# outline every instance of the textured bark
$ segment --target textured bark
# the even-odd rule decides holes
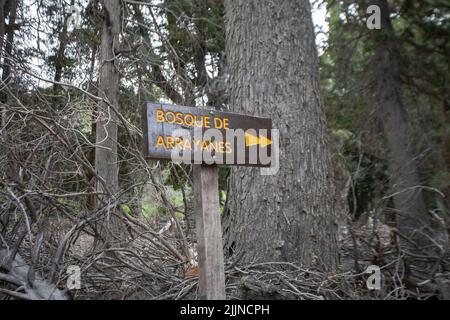
[[[3,63],[2,70],[3,68],[2,77],[2,86],[6,85],[10,82],[11,70],[11,63],[10,58],[12,53],[14,40],[14,36],[16,17],[18,3],[17,0],[10,0],[4,5],[8,5],[9,13],[8,20],[8,26],[7,30],[2,30],[6,32],[6,43],[2,43],[2,48],[4,45],[4,54],[2,51],[3,57]],[[2,90],[0,96],[0,102],[5,103],[7,102],[8,98],[7,92]]]
[[[114,110],[118,107],[119,74],[115,64],[114,50],[119,40],[120,22],[120,0],[104,1],[104,21],[102,27],[100,59],[101,63],[99,81],[99,94],[106,101],[98,104],[98,113],[99,117],[96,127],[96,139],[97,143],[100,147],[96,148],[95,160],[97,173],[106,182],[107,190],[103,190],[104,188],[101,183],[96,184],[99,191],[105,191],[112,195],[116,193],[118,189],[117,139],[117,116]]]
[[[386,0],[382,0],[377,3],[381,10],[381,28],[382,34],[378,40],[373,67],[375,76],[374,99],[376,114],[381,124],[388,151],[388,157],[391,191],[393,195],[393,201],[396,212],[396,220],[399,231],[418,243],[426,242],[422,233],[429,224],[423,197],[420,180],[414,155],[414,148],[409,138],[407,121],[401,93],[401,84],[398,60],[398,52],[395,42],[394,33],[389,15],[390,10]]]
[[[3,54],[2,52],[4,39],[5,31],[5,12],[4,8],[6,0],[0,0],[0,56],[4,55]]]
[[[0,126],[2,134],[2,138],[6,141],[11,141],[15,138],[8,134],[6,121],[8,109],[7,105],[8,99],[8,93],[6,88],[8,88],[11,81],[11,63],[12,65],[11,57],[13,53],[14,38],[16,27],[16,18],[17,14],[18,0],[9,0],[4,3],[3,10],[4,18],[8,16],[8,24],[3,32],[6,32],[6,41],[2,43],[2,49],[4,49],[1,53],[3,58],[2,71],[2,82],[0,92],[0,103],[1,107],[0,112]],[[9,152],[7,157],[8,159],[8,163],[5,169],[10,179],[14,181],[20,181],[19,175],[20,165]]]
[[[334,209],[334,179],[329,153],[326,121],[319,94],[318,62],[309,0],[287,0],[283,1],[227,0],[226,5],[227,56],[230,78],[230,90],[229,103],[233,111],[273,118],[273,127],[280,130],[280,171],[273,176],[261,176],[258,169],[234,167],[231,174],[228,207],[224,220],[226,249],[242,257],[243,261],[287,261],[330,268],[336,267],[338,261],[336,216]]]
[[[119,41],[119,36],[121,23],[120,12],[121,7],[120,0],[108,0],[103,2],[104,10],[104,14],[101,33],[100,62],[99,89],[99,95],[105,100],[97,105],[98,117],[96,127],[96,138],[97,146],[95,152],[95,166],[97,174],[105,182],[97,181],[97,191],[106,193],[108,195],[102,198],[103,202],[112,201],[118,190],[118,167],[117,144],[117,116],[115,111],[118,107],[119,77],[114,53]],[[118,236],[120,235],[120,221],[113,215],[102,222],[101,229],[108,229]],[[104,231],[104,237],[107,237],[108,232]]]
[[[85,178],[87,185],[87,192],[92,194],[88,195],[86,199],[86,207],[90,210],[95,208],[96,197],[93,193],[95,192],[96,188],[96,179],[92,171],[86,169],[85,174]],[[96,55],[98,50],[98,45],[95,41],[91,46],[92,53],[91,51],[90,70],[90,75],[88,91],[91,92],[97,92],[93,81],[95,70]],[[93,107],[91,119],[91,135],[96,137],[96,118],[97,108],[95,104]],[[88,150],[86,157],[93,168],[95,168],[95,154],[96,148],[93,147]]]
[[[63,24],[62,29],[58,36],[59,44],[58,50],[57,50],[55,58],[55,69],[54,82],[60,82],[62,78],[63,71],[65,59],[65,50],[69,41],[67,25],[67,22],[70,15],[66,15],[68,16],[63,20]],[[54,98],[55,100],[54,103],[56,107],[56,100],[58,92],[61,88],[59,84],[54,83],[53,88],[54,93],[55,97]],[[74,6],[74,0],[71,0],[70,4]]]
[[[0,63],[3,56],[3,47],[5,31],[5,16],[6,18],[5,6],[6,0],[0,0]],[[0,128],[4,128],[3,127],[6,121],[5,120],[5,108],[2,106],[0,106]],[[3,102],[5,93],[1,89],[0,94],[0,102],[4,103]],[[2,69],[4,68],[2,64]]]

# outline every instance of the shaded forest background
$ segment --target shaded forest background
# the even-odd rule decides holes
[[[0,42],[1,64],[0,111],[0,299],[197,299],[197,270],[191,166],[143,159],[142,152],[141,110],[146,101],[158,101],[275,117],[280,125],[287,120],[286,132],[296,132],[300,141],[309,141],[301,126],[282,117],[269,102],[266,111],[256,98],[254,107],[236,106],[239,90],[232,85],[253,75],[235,66],[246,57],[237,44],[254,30],[254,46],[263,49],[251,53],[257,68],[271,73],[276,62],[292,78],[266,80],[276,101],[292,96],[281,87],[296,87],[300,98],[313,108],[310,113],[293,103],[289,110],[299,109],[300,117],[311,114],[327,141],[324,153],[302,150],[286,160],[298,172],[308,154],[330,172],[326,177],[306,173],[301,182],[289,184],[291,173],[282,170],[278,179],[258,178],[259,170],[219,168],[219,194],[223,220],[227,297],[231,299],[363,299],[450,298],[449,250],[450,150],[449,92],[450,4],[446,0],[312,1],[312,7],[326,9],[328,29],[317,25],[313,31],[309,1],[263,2],[261,11],[239,10],[243,2],[215,0],[95,1],[0,0]],[[276,19],[282,27],[273,29],[274,35],[304,39],[280,48],[258,40],[261,32],[244,26],[265,26],[265,19]],[[284,227],[271,234],[264,226],[241,218],[244,212],[259,221],[272,209],[273,225],[283,226],[285,220],[297,222],[299,242],[283,235],[281,240],[272,235],[283,234]],[[365,269],[370,265],[383,267],[382,290],[367,290]],[[366,8],[373,3],[381,8],[381,29],[368,29]],[[81,269],[81,288],[67,290],[74,266]],[[70,24],[71,6],[79,9],[79,25]],[[276,61],[265,59],[265,49],[282,57]],[[322,34],[327,39],[315,47],[313,38]],[[317,212],[316,219],[302,218],[304,213]],[[236,36],[238,25],[249,32]],[[266,200],[279,191],[281,199]],[[264,8],[278,14],[264,16]],[[275,41],[268,32],[267,41]]]

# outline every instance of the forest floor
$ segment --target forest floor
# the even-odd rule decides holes
[[[226,260],[227,298],[232,299],[399,299],[419,299],[450,298],[450,286],[449,259],[448,255],[441,257],[432,277],[419,281],[413,279],[407,266],[407,257],[398,244],[398,238],[395,229],[380,222],[375,223],[369,219],[365,224],[354,226],[352,230],[347,227],[342,228],[340,236],[341,252],[341,264],[338,271],[329,272],[316,268],[312,269],[286,262],[267,262],[242,265],[230,259]],[[80,262],[85,273],[84,282],[81,290],[73,291],[72,295],[74,299],[106,298],[125,299],[198,299],[197,292],[198,269],[196,259],[196,247],[191,235],[196,233],[191,229],[186,242],[181,241],[172,222],[161,216],[150,219],[142,219],[142,224],[150,224],[149,228],[158,230],[150,240],[137,237],[121,250],[119,255],[107,257],[115,262],[104,262],[105,256],[93,252],[94,236],[82,232],[74,239],[68,254]],[[381,268],[380,286],[379,290],[370,290],[366,283],[370,274],[365,271],[370,264]],[[185,261],[179,261],[169,252],[162,250],[159,246],[149,245],[149,242],[165,242],[176,250]],[[53,227],[59,230],[61,236],[69,230],[70,223],[61,219]],[[111,268],[106,273],[105,267]],[[112,281],[105,281],[108,277]],[[187,245],[187,250],[182,249]]]

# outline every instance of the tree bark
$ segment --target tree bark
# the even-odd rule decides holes
[[[5,31],[5,18],[6,16],[4,8],[6,1],[7,0],[0,0],[0,58],[3,54],[2,52],[4,39]]]
[[[3,47],[5,32],[5,16],[6,18],[5,6],[6,0],[0,0],[0,61],[1,63],[4,54],[3,53]],[[2,106],[0,106],[0,128],[3,128],[3,126],[5,122],[5,108]],[[2,104],[4,99],[3,97],[5,93],[3,91],[0,91],[0,102],[2,102]],[[4,67],[4,65],[3,64],[2,67],[2,71]]]
[[[100,56],[99,95],[105,100],[97,105],[98,116],[96,126],[95,168],[98,175],[104,182],[98,180],[96,186],[97,192],[102,192],[106,194],[96,206],[100,206],[105,202],[112,202],[118,190],[118,177],[117,130],[118,132],[116,110],[118,109],[119,77],[114,53],[118,44],[121,25],[121,5],[120,0],[106,0],[103,2],[104,12],[101,35]],[[108,242],[108,235],[115,232],[120,233],[120,222],[114,214],[102,222],[101,230],[104,230],[104,240]]]
[[[1,53],[3,59],[2,70],[2,88],[0,91],[0,126],[2,134],[2,139],[12,141],[13,137],[8,134],[6,117],[7,119],[7,113],[8,93],[7,89],[11,80],[11,63],[12,65],[11,57],[13,53],[14,38],[16,19],[18,0],[10,0],[3,3],[3,14],[5,19],[8,15],[8,24],[2,32],[6,32],[6,43],[2,41],[2,50],[4,46],[4,49]],[[15,161],[9,152],[7,157],[8,159],[8,163],[5,169],[8,175],[11,180],[19,180],[19,174],[20,164]],[[1,23],[5,23],[4,18]]]
[[[429,225],[416,161],[414,155],[414,148],[409,138],[406,111],[402,100],[400,73],[398,59],[398,50],[396,46],[394,32],[389,15],[390,11],[386,0],[379,0],[377,3],[381,10],[381,33],[377,40],[373,67],[375,77],[374,94],[374,106],[377,117],[381,125],[388,151],[388,160],[390,175],[390,184],[396,215],[397,227],[402,234],[419,244],[426,243],[423,232]]]
[[[334,205],[334,179],[330,158],[326,120],[320,99],[317,53],[309,1],[287,0],[283,1],[227,0],[226,5],[226,48],[230,77],[230,105],[233,111],[273,118],[273,127],[280,130],[280,171],[273,176],[261,176],[258,169],[234,167],[231,176],[227,211],[224,220],[226,250],[242,258],[243,262],[258,261],[288,261],[310,266],[315,265],[329,269],[335,268],[338,264],[337,227]]]
[[[14,36],[16,16],[17,8],[18,4],[17,0],[11,0],[4,4],[9,6],[9,14],[8,29],[2,32],[6,31],[6,43],[2,43],[2,48],[4,44],[4,49],[2,71],[2,86],[6,86],[9,83],[11,74],[11,63],[10,58],[12,53],[14,40]],[[2,89],[0,97],[0,102],[6,103],[8,99],[7,91]]]
[[[58,36],[59,46],[55,56],[55,70],[54,81],[56,82],[60,82],[62,78],[63,71],[65,59],[65,50],[69,41],[67,21],[68,21],[69,15],[63,19],[62,29]],[[61,86],[54,82],[53,87],[54,103],[55,108],[57,104],[57,96]],[[72,1],[70,3],[72,7],[74,4],[74,0],[70,0]]]

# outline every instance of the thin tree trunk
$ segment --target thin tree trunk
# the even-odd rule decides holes
[[[88,91],[91,92],[95,91],[95,86],[93,80],[95,69],[95,64],[98,47],[97,42],[94,42],[91,48],[90,72],[88,88]],[[85,175],[87,186],[87,192],[91,193],[95,192],[96,188],[96,180],[94,176],[91,171],[87,170],[85,173]],[[97,105],[94,103],[91,118],[91,135],[96,137],[96,123]],[[95,168],[95,156],[96,148],[90,147],[88,151],[86,156],[90,164]],[[86,207],[91,210],[95,208],[96,196],[93,194],[89,194],[86,199]]]
[[[0,0],[0,62],[1,62],[4,55],[3,52],[3,47],[5,32],[5,18],[7,13],[5,11],[5,6],[6,0]],[[5,108],[2,106],[0,106],[0,128],[3,128],[5,121]],[[4,92],[2,91],[4,90],[0,91],[0,102],[3,102],[3,98]],[[2,72],[4,67],[2,64]]]
[[[117,116],[115,111],[118,107],[119,81],[119,75],[114,53],[118,44],[121,24],[120,12],[121,8],[120,0],[106,0],[103,2],[104,12],[101,35],[99,87],[99,94],[105,101],[98,104],[98,117],[96,127],[96,140],[97,146],[95,152],[95,166],[97,174],[105,182],[97,181],[97,192],[103,192],[107,194],[101,200],[97,205],[100,206],[105,203],[112,202],[118,190],[118,171],[117,138]],[[112,242],[111,235],[120,236],[121,222],[112,212],[101,224],[101,228],[105,242]]]
[[[2,49],[3,51],[3,46],[5,31],[5,17],[6,17],[4,8],[6,0],[0,0],[0,58],[3,54]]]
[[[54,82],[60,82],[62,78],[62,74],[64,66],[65,54],[65,50],[67,46],[69,40],[68,35],[68,29],[67,22],[69,16],[64,18],[63,23],[62,29],[58,36],[59,40],[59,46],[56,54],[55,61],[55,69]],[[54,107],[57,103],[57,95],[60,88],[60,84],[54,83],[53,87],[54,95]],[[71,5],[74,5],[74,0],[71,0]]]
[[[11,63],[10,59],[12,52],[13,48],[15,25],[16,15],[18,3],[17,0],[10,0],[8,4],[9,6],[9,14],[8,29],[6,32],[6,40],[3,58],[2,86],[6,86],[9,83],[11,74]],[[6,91],[2,89],[0,97],[0,102],[5,103],[7,102],[8,98]]]
[[[6,34],[6,43],[3,43],[4,47],[3,55],[2,76],[2,82],[1,86],[4,88],[0,91],[0,102],[2,106],[0,110],[1,116],[1,121],[0,126],[2,133],[2,139],[9,140],[15,139],[7,133],[6,125],[7,111],[8,93],[6,89],[10,83],[11,77],[11,63],[12,65],[11,57],[13,52],[14,36],[16,20],[16,15],[18,3],[18,0],[8,0],[4,6],[4,14],[9,10],[8,28],[5,30]],[[19,181],[19,172],[20,164],[11,157],[11,153],[8,153],[8,164],[6,167],[10,180]]]
[[[386,0],[381,0],[377,2],[381,10],[381,28],[382,34],[378,40],[373,67],[375,76],[374,99],[376,114],[381,124],[388,151],[388,160],[390,175],[390,183],[394,206],[396,211],[396,223],[400,232],[418,244],[424,244],[425,240],[423,232],[429,225],[427,214],[422,192],[416,161],[414,157],[414,149],[409,137],[407,120],[401,92],[401,84],[398,60],[398,50],[396,46],[393,30],[389,15],[390,11]]]
[[[231,176],[227,212],[224,218],[225,236],[225,248],[238,256],[242,256],[243,262],[258,261],[288,261],[333,269],[338,265],[337,226],[334,205],[334,193],[333,171],[330,161],[325,113],[320,102],[318,68],[318,62],[309,0],[262,1],[252,0],[227,0],[226,5],[227,56],[230,76],[230,105],[233,111],[273,118],[273,127],[280,130],[280,171],[273,176],[261,176],[258,169],[234,167]]]

